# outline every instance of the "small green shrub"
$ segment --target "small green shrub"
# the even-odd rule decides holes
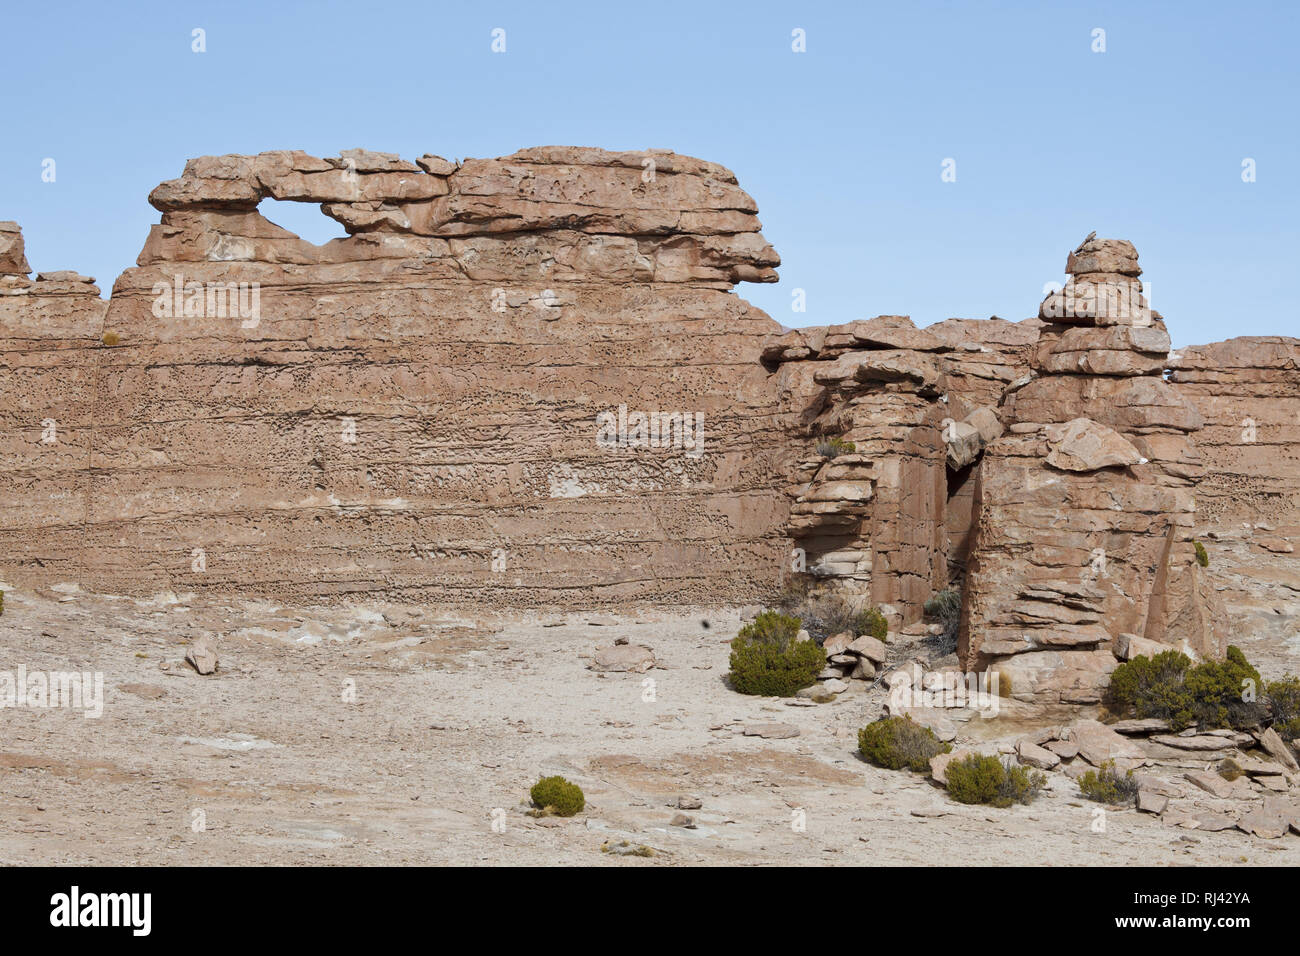
[[[1080,777],[1078,782],[1081,793],[1085,798],[1098,802],[1116,805],[1131,804],[1135,802],[1140,783],[1133,776],[1133,771],[1129,770],[1122,776],[1117,772],[1113,761],[1105,761],[1097,771],[1089,770]]]
[[[1244,690],[1248,687],[1262,691],[1263,683],[1260,674],[1246,659],[1240,648],[1229,646],[1224,661],[1205,661],[1187,671],[1184,685],[1193,702],[1194,723],[1203,728],[1231,727],[1240,729],[1260,725],[1267,712],[1267,706],[1258,700],[1243,700]]]
[[[743,627],[731,643],[730,678],[733,687],[742,694],[787,697],[812,684],[826,664],[825,653],[813,639],[798,640],[801,623],[799,618],[773,611],[765,611]]]
[[[532,802],[538,809],[558,816],[569,817],[581,812],[585,805],[585,797],[580,787],[557,775],[558,776],[543,777],[531,788],[530,795]]]
[[[1288,743],[1300,738],[1300,677],[1288,674],[1280,679],[1267,683],[1265,695],[1272,709],[1274,722],[1273,729]],[[0,596],[0,610],[2,610],[2,596]]]
[[[1156,718],[1168,720],[1177,730],[1186,727],[1193,719],[1191,703],[1184,686],[1185,676],[1193,663],[1187,656],[1176,650],[1168,650],[1151,657],[1140,655],[1118,666],[1112,673],[1106,694],[1108,707],[1117,714],[1132,712],[1139,718]]]
[[[816,444],[816,454],[826,458],[834,458],[844,454],[851,454],[856,452],[856,446],[853,442],[844,440],[835,435],[819,439]]]
[[[1238,647],[1229,646],[1225,661],[1207,661],[1194,665],[1186,655],[1174,650],[1162,652],[1151,658],[1141,655],[1117,667],[1112,674],[1107,692],[1107,706],[1116,713],[1134,713],[1137,717],[1167,719],[1176,731],[1195,726],[1205,729],[1229,727],[1240,729],[1259,725],[1267,712],[1267,705],[1259,701],[1244,699],[1246,688],[1259,688],[1262,681],[1257,670],[1250,665]]]
[[[931,730],[914,722],[910,717],[895,717],[882,718],[862,728],[859,733],[859,752],[870,763],[891,770],[909,769],[918,772],[928,771],[930,759],[938,754],[951,752],[951,744],[938,740]]]
[[[1209,559],[1208,552],[1200,541],[1193,541],[1196,559],[1198,565],[1203,568],[1208,568],[1209,564]]]
[[[874,606],[861,611],[854,617],[853,628],[855,635],[869,635],[883,642],[887,642],[888,636],[888,621],[880,609]]]
[[[1008,807],[1015,803],[1029,804],[1047,784],[1047,776],[1041,772],[1016,765],[1006,765],[996,757],[974,754],[960,760],[951,762],[946,769],[948,793],[955,801],[968,804],[984,804],[999,807]]]

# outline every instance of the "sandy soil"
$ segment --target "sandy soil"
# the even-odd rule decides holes
[[[737,695],[723,684],[737,613],[702,612],[658,619],[584,618],[491,623],[411,608],[293,609],[251,602],[228,608],[168,595],[145,602],[66,590],[6,593],[0,669],[103,671],[105,710],[98,720],[69,709],[0,710],[0,862],[7,864],[560,864],[640,866],[695,864],[1099,864],[1103,865],[1300,864],[1300,836],[1266,841],[1235,831],[1188,831],[1131,810],[1106,812],[1104,832],[1095,832],[1096,809],[1064,774],[1052,773],[1052,789],[1031,806],[1002,810],[957,805],[925,778],[866,766],[855,754],[857,728],[880,713],[883,695],[860,686],[827,705],[803,706]],[[534,818],[526,813],[527,790],[539,775],[561,773],[583,786],[588,807],[574,819]],[[599,674],[587,668],[594,649],[624,636],[653,648],[659,665],[646,674]],[[222,656],[219,673],[202,677],[180,661],[190,640],[207,635]],[[670,824],[679,794],[701,799],[693,830]],[[782,740],[743,735],[743,724],[792,724],[801,734]],[[654,849],[653,857],[618,856],[601,850],[624,841]],[[998,728],[982,726],[983,750],[997,743]]]

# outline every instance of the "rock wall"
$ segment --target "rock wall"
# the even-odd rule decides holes
[[[133,593],[174,589],[328,601],[381,590],[393,598],[513,609],[764,601],[797,561],[814,576],[885,608],[895,623],[914,623],[934,590],[966,584],[963,663],[1019,670],[1021,694],[1067,702],[1094,700],[1121,635],[1178,643],[1208,655],[1221,648],[1221,596],[1279,640],[1294,638],[1300,595],[1292,541],[1300,531],[1300,340],[1243,339],[1171,353],[1162,320],[1141,300],[1136,253],[1127,242],[1089,239],[1069,256],[1067,285],[1027,321],[952,319],[920,330],[899,315],[788,332],[732,293],[738,281],[774,281],[778,257],[761,235],[754,202],[724,167],[675,154],[550,147],[460,163],[351,150],[331,159],[287,151],[196,159],[150,195],[162,218],[106,303],[91,280],[71,272],[30,274],[19,229],[0,222],[0,367],[7,438],[0,464],[0,577]],[[265,198],[317,203],[349,236],[318,247],[269,222],[257,209]],[[1209,547],[1211,568],[1195,566],[1193,536]]]
[[[1044,321],[1031,362],[1034,376],[1007,389],[999,412],[1008,434],[987,446],[981,465],[976,522],[958,651],[967,670],[997,669],[1015,698],[1040,704],[1096,704],[1116,662],[1116,641],[1130,634],[1212,658],[1223,655],[1225,634],[1222,610],[1194,552],[1195,489],[1202,467],[1193,435],[1203,425],[1198,411],[1163,377],[1171,341],[1159,314],[1149,309],[1141,295],[1136,251],[1128,242],[1088,238],[1067,260],[1070,279],[1062,291],[1048,296],[1039,312]]]
[[[952,320],[919,330],[904,316],[884,316],[840,326],[795,330],[771,342],[763,352],[763,362],[778,370],[778,388],[787,404],[787,419],[798,423],[788,437],[798,454],[788,491],[793,500],[788,531],[812,575],[880,606],[898,623],[916,622],[926,600],[962,573],[972,518],[970,476],[983,445],[1002,431],[989,406],[1021,372],[1026,352],[1041,322]]]
[[[773,281],[778,258],[759,233],[754,202],[721,166],[667,153],[546,148],[456,165],[428,155],[416,163],[360,150],[327,160],[292,151],[196,159],[149,197],[162,214],[134,268],[119,277],[106,313],[93,288],[64,276],[13,283],[0,326],[10,437],[4,468],[4,575],[125,592],[214,589],[284,598],[327,599],[382,589],[392,597],[500,607],[752,602],[771,589],[782,548],[777,536],[787,514],[769,374],[757,361],[762,341],[780,327],[730,292],[737,281]],[[264,197],[317,203],[350,235],[317,248],[269,222],[256,208]],[[44,419],[58,420],[57,444],[38,441]]]
[[[1251,646],[1252,660],[1300,639],[1300,511],[1300,339],[1285,337],[1246,337],[1181,350],[1170,357],[1170,382],[1203,416],[1204,426],[1196,438],[1206,469],[1197,486],[1196,534],[1207,551],[1209,576],[1221,594],[1233,624],[1233,641]]]

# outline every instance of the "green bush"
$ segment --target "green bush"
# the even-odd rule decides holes
[[[852,442],[844,440],[836,436],[820,438],[816,444],[816,451],[818,455],[827,458],[834,458],[844,454],[851,454],[856,452],[856,445]]]
[[[1209,559],[1208,552],[1200,541],[1194,541],[1195,554],[1198,565],[1206,569],[1209,565]]]
[[[569,817],[578,814],[585,807],[585,797],[580,787],[557,775],[558,776],[543,777],[530,789],[530,797],[535,807],[558,816]]]
[[[1271,706],[1273,714],[1273,728],[1285,741],[1290,742],[1300,738],[1300,677],[1288,674],[1282,678],[1267,684],[1265,694]]]
[[[938,740],[931,730],[914,722],[909,716],[882,718],[862,728],[859,733],[859,752],[870,763],[891,770],[908,769],[919,772],[928,771],[930,759],[938,754],[951,752],[951,744]]]
[[[825,653],[813,639],[797,640],[801,625],[800,619],[774,611],[765,611],[743,627],[731,643],[730,678],[733,687],[742,694],[787,697],[814,683],[826,664]]]
[[[887,643],[888,635],[888,621],[880,610],[874,606],[859,612],[854,618],[852,629],[857,636],[868,635]]]
[[[1229,645],[1225,661],[1206,661],[1188,670],[1184,684],[1193,701],[1194,723],[1203,728],[1230,727],[1240,729],[1260,725],[1267,712],[1267,706],[1260,701],[1243,699],[1244,690],[1248,687],[1262,693],[1263,685],[1259,672],[1247,661],[1240,649]]]
[[[1108,708],[1117,713],[1133,712],[1138,718],[1156,718],[1168,720],[1177,730],[1187,726],[1193,719],[1190,700],[1184,686],[1186,673],[1192,666],[1191,660],[1179,651],[1168,650],[1151,657],[1140,655],[1125,663],[1118,665],[1112,673],[1106,694]]]
[[[996,757],[974,754],[965,758],[951,762],[945,770],[949,795],[958,802],[969,804],[984,804],[999,807],[1008,807],[1015,803],[1029,804],[1047,784],[1047,776],[1041,772],[1016,765],[1006,765]]]
[[[1194,665],[1186,655],[1174,650],[1162,652],[1151,658],[1141,655],[1117,667],[1112,674],[1107,692],[1107,706],[1117,713],[1132,713],[1141,718],[1167,719],[1176,731],[1195,726],[1205,729],[1228,727],[1239,729],[1258,725],[1267,711],[1263,703],[1243,699],[1246,687],[1260,687],[1260,676],[1236,646],[1229,646],[1225,661],[1207,661]]]
[[[1089,770],[1080,777],[1078,781],[1081,793],[1086,798],[1097,802],[1118,805],[1135,803],[1139,786],[1138,782],[1133,776],[1133,771],[1129,770],[1122,776],[1117,772],[1113,761],[1105,761],[1097,771]]]

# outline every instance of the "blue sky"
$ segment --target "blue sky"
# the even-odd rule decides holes
[[[1300,3],[704,3],[394,3],[33,3],[9,6],[4,15],[8,88],[0,165],[0,217],[21,222],[34,270],[70,268],[97,276],[104,291],[134,261],[157,214],[145,201],[149,190],[198,155],[297,147],[324,156],[356,146],[416,155],[498,156],[532,145],[571,144],[621,149],[668,148],[728,165],[758,202],[765,235],[783,257],[779,285],[740,285],[738,292],[786,325],[828,324],[879,314],[908,313],[920,325],[952,316],[1023,318],[1035,313],[1044,283],[1061,280],[1066,253],[1089,232],[1133,240],[1176,345],[1251,334],[1300,334],[1295,288],[1300,251]],[[315,242],[342,234],[314,205],[267,215]],[[491,30],[506,29],[506,53],[491,52]],[[807,312],[790,310],[794,288],[806,290]],[[194,28],[206,30],[206,53],[190,50]],[[41,182],[45,158],[56,160],[56,182]],[[942,162],[955,159],[956,182],[941,182]],[[790,49],[795,28],[806,31],[806,53]],[[1241,181],[1245,158],[1256,161],[1256,182]],[[1096,28],[1105,29],[1106,52],[1092,52]]]

